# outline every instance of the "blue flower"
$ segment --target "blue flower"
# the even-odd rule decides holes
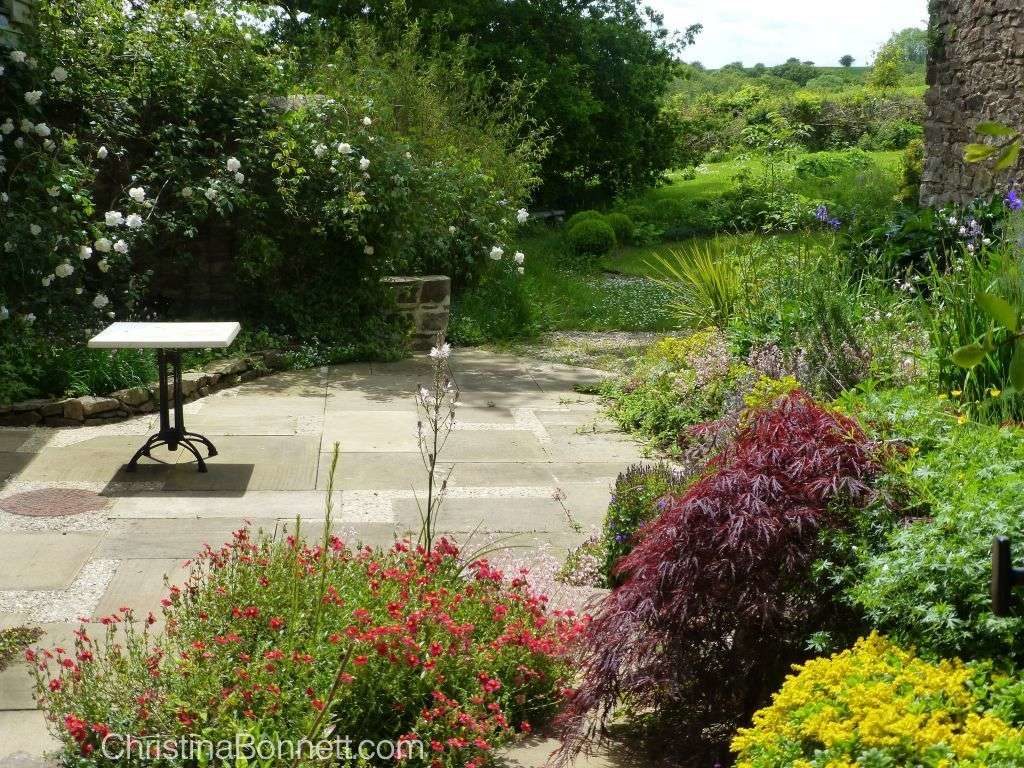
[[[1024,200],[1022,200],[1015,189],[1010,189],[1005,198],[1005,202],[1008,208],[1013,211],[1020,211],[1024,206]]]
[[[829,220],[829,212],[827,208],[824,204],[820,204],[817,208],[815,212],[815,216],[818,221],[826,224]]]

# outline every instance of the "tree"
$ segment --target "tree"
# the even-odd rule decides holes
[[[770,73],[776,76],[796,83],[802,87],[817,75],[815,67],[809,64],[802,62],[798,59],[794,58],[790,58],[783,64],[771,68]]]
[[[469,0],[460,4],[442,0],[407,0],[398,11],[393,0],[283,0],[285,33],[315,37],[323,27],[342,37],[357,17],[387,29],[405,14],[420,25],[437,51],[465,48],[471,72],[492,82],[496,92],[504,91],[508,83],[522,82],[533,91],[531,116],[537,125],[547,126],[552,142],[542,173],[541,203],[576,207],[602,200],[652,184],[671,163],[671,132],[659,113],[662,98],[679,65],[674,56],[701,31],[698,24],[675,36],[664,27],[662,17],[634,0]]]
[[[897,47],[901,50],[905,62],[916,65],[926,64],[928,53],[928,35],[927,30],[910,27],[893,34],[885,44]]]
[[[906,68],[906,61],[903,48],[897,44],[889,42],[877,53],[869,79],[870,86],[881,89],[890,89],[898,87]]]
[[[839,62],[843,67],[848,68],[852,66],[856,59],[851,54],[846,54],[840,58]]]

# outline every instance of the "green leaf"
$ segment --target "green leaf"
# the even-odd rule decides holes
[[[1007,137],[1015,135],[1018,131],[1004,124],[996,122],[985,122],[979,123],[976,129],[979,134],[994,137]]]
[[[1017,332],[1019,326],[1017,313],[1007,301],[996,295],[986,292],[979,292],[977,296],[977,302],[986,313],[1000,325],[1013,333]]]
[[[957,365],[963,368],[972,368],[979,364],[985,358],[986,352],[985,348],[980,345],[975,343],[964,346],[955,351],[952,356],[952,361]]]
[[[1016,140],[1001,152],[994,166],[996,172],[1006,170],[1017,164],[1020,152],[1020,141]]]
[[[968,144],[965,148],[964,158],[967,163],[976,163],[984,160],[995,154],[999,147],[985,144]]]
[[[1009,365],[1009,380],[1014,389],[1024,393],[1024,342],[1018,341],[1015,346],[1014,352]]]

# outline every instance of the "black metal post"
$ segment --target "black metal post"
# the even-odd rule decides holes
[[[1024,585],[1024,569],[1013,567],[1010,540],[1004,536],[996,536],[993,542],[991,551],[992,563],[991,590],[992,609],[994,614],[1002,617],[1010,615],[1012,592],[1014,588]]]
[[[196,458],[199,472],[207,473],[207,466],[195,443],[203,445],[207,450],[207,458],[217,456],[217,450],[207,438],[195,433],[187,432],[184,426],[181,358],[180,351],[159,349],[157,353],[158,358],[160,403],[159,410],[159,431],[150,437],[134,456],[125,469],[129,472],[134,472],[142,455],[152,459],[151,450],[163,444],[171,451],[175,451],[181,445]],[[173,391],[174,422],[172,427],[170,416],[170,394],[168,384],[169,367]]]

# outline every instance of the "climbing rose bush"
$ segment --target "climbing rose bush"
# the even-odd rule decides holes
[[[72,648],[33,651],[39,696],[69,764],[99,766],[123,764],[101,754],[106,734],[159,735],[173,739],[197,733],[214,742],[242,737],[294,740],[329,733],[338,738],[423,745],[423,754],[410,747],[402,766],[480,766],[489,764],[492,750],[519,732],[529,732],[556,711],[569,670],[565,657],[586,624],[570,615],[546,611],[546,598],[531,592],[522,573],[507,577],[482,560],[467,564],[445,539],[429,554],[399,541],[392,550],[351,549],[335,536],[313,546],[293,536],[275,540],[242,528],[223,548],[205,550],[191,565],[190,576],[182,587],[171,587],[164,604],[165,631],[157,633],[153,614],[140,621],[127,609],[101,620],[107,627],[106,637],[92,638],[83,624]],[[193,764],[169,759],[161,765]]]
[[[724,761],[729,737],[768,697],[792,661],[800,660],[809,632],[832,623],[834,611],[829,587],[812,582],[811,567],[820,550],[818,535],[823,528],[844,525],[847,510],[870,499],[870,481],[878,469],[873,447],[855,422],[820,405],[800,390],[777,399],[770,407],[751,413],[730,444],[707,464],[699,480],[667,502],[659,517],[639,531],[636,547],[617,563],[616,574],[623,581],[600,606],[586,633],[579,660],[582,680],[561,719],[564,759],[587,747],[592,719],[607,720],[621,703],[650,715],[650,721],[670,730],[679,744],[709,745],[710,754],[693,757]]]
[[[919,766],[923,768],[984,768],[1019,765],[1024,757],[1024,733],[990,708],[984,685],[979,685],[979,672],[957,660],[926,661],[892,643],[875,632],[850,649],[829,658],[818,658],[797,667],[767,707],[754,714],[753,727],[740,729],[731,746],[738,753],[737,768],[834,768],[840,766]]]

